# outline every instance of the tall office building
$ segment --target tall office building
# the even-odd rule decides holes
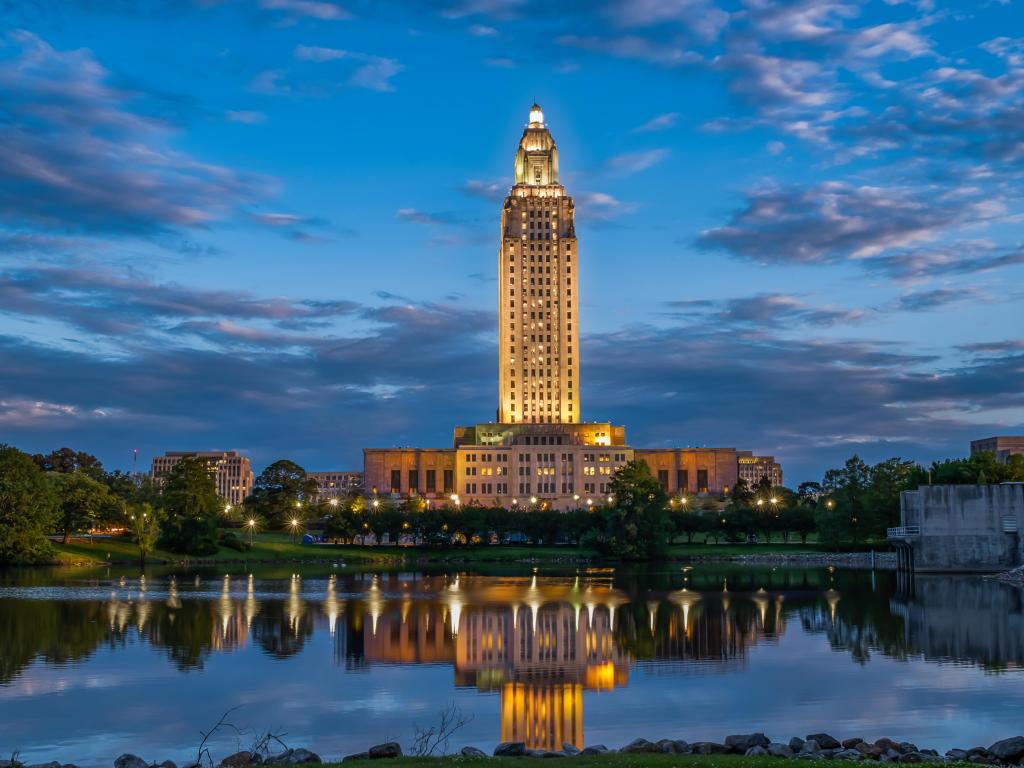
[[[538,104],[533,105],[515,157],[514,183],[504,201],[501,219],[502,240],[499,256],[499,375],[500,399],[497,418],[498,423],[577,423],[580,419],[579,386],[578,265],[573,201],[558,180],[558,150]]]
[[[161,456],[154,456],[151,465],[151,477],[158,482],[163,482],[164,477],[172,467],[184,458],[197,458],[203,461],[216,483],[218,495],[232,505],[240,505],[253,489],[255,477],[248,458],[234,451],[170,451]]]

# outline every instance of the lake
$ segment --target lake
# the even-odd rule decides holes
[[[149,760],[192,760],[201,737],[228,709],[231,723],[245,732],[224,729],[212,738],[214,758],[248,746],[257,732],[285,733],[283,741],[335,758],[393,738],[408,748],[416,727],[436,724],[440,711],[453,705],[467,722],[451,741],[452,751],[470,743],[489,751],[502,740],[525,740],[532,746],[558,749],[563,742],[620,746],[636,737],[720,741],[726,734],[761,730],[778,741],[824,729],[836,736],[890,737],[940,749],[983,745],[1024,731],[1024,591],[975,576],[920,576],[912,581],[888,571],[674,564],[648,568],[498,568],[484,572],[404,571],[356,572],[342,568],[264,569],[251,573],[150,569],[142,579],[137,572],[36,570],[0,573],[0,756],[18,751],[27,763],[55,760],[109,768],[114,757],[129,750]]]

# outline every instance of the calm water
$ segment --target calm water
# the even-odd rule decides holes
[[[107,571],[74,575],[37,572],[0,575],[0,755],[19,750],[28,762],[54,759],[107,767],[120,752],[134,751],[151,760],[192,756],[200,733],[233,706],[232,722],[255,731],[286,730],[286,742],[333,757],[391,738],[410,744],[414,724],[429,725],[450,701],[471,719],[450,746],[473,744],[489,750],[500,740],[523,739],[536,746],[558,748],[562,741],[618,746],[637,736],[706,739],[757,729],[778,740],[826,728],[836,735],[889,736],[939,748],[984,744],[1024,730],[1024,592],[975,577],[920,577],[910,586],[886,572],[698,566],[689,571],[675,566],[666,570],[589,569],[498,574],[324,572],[235,574],[153,571],[144,578]],[[239,737],[226,733],[214,746],[215,757],[238,748]]]

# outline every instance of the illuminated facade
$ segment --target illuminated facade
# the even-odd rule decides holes
[[[504,201],[501,217],[502,237],[498,261],[499,289],[499,423],[574,423],[580,420],[579,385],[578,264],[573,201],[558,180],[558,151],[539,106],[533,105],[515,157],[515,182]]]
[[[777,462],[773,456],[755,456],[749,451],[739,451],[738,456],[738,477],[744,480],[748,488],[754,488],[763,478],[767,478],[773,486],[783,486],[783,473],[781,465]]]
[[[197,458],[203,460],[216,482],[218,495],[233,505],[240,504],[251,491],[254,484],[254,476],[248,457],[243,456],[234,451],[172,451],[160,456],[153,457],[151,467],[151,477],[159,483],[173,466],[186,457]]]
[[[423,497],[429,504],[458,503],[507,507],[527,505],[563,509],[606,504],[614,472],[629,461],[642,458],[669,494],[727,494],[740,475],[739,452],[733,448],[680,448],[634,449],[627,445],[624,427],[605,422],[581,422],[578,270],[579,265],[573,201],[559,181],[559,152],[539,106],[534,103],[515,155],[514,182],[502,204],[498,275],[499,398],[496,422],[455,427],[453,448],[364,449],[364,491],[399,498]],[[773,462],[781,484],[781,468]]]

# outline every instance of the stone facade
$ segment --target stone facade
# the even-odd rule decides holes
[[[738,451],[738,478],[744,480],[748,488],[752,488],[766,476],[773,486],[784,486],[782,466],[771,456],[755,456],[749,451]]]
[[[580,420],[579,379],[578,260],[573,201],[558,180],[558,151],[538,105],[534,105],[516,153],[515,182],[504,202],[501,217],[502,240],[498,259],[499,305],[499,398],[498,421],[502,423],[574,423]]]
[[[232,505],[240,504],[251,491],[254,483],[254,475],[248,458],[233,451],[173,451],[153,458],[151,465],[151,477],[159,483],[170,469],[182,459],[186,457],[193,457],[202,459],[215,479],[218,494]]]
[[[1024,436],[996,436],[988,438],[970,441],[971,455],[983,452],[990,452],[995,454],[998,461],[1006,463],[1011,455],[1024,455]]]

